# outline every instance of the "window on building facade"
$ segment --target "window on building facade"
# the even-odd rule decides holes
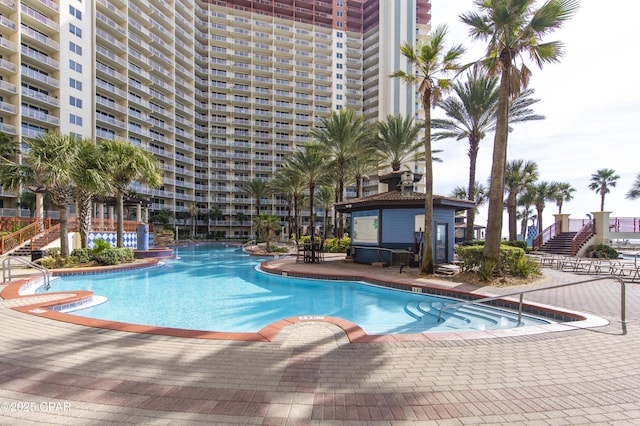
[[[70,4],[69,9],[70,14],[80,20],[82,19],[82,12],[71,5]]]
[[[82,32],[81,28],[74,26],[76,25],[70,24],[69,25],[69,29],[70,33],[75,35],[79,37],[82,37]]]

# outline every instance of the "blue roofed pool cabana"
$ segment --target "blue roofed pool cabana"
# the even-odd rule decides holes
[[[336,204],[337,211],[350,215],[351,256],[354,262],[367,264],[380,263],[390,265],[419,261],[420,248],[423,233],[425,193],[413,192],[413,184],[421,177],[410,172],[394,172],[380,177],[380,182],[387,183],[389,191]],[[433,195],[433,251],[435,264],[444,264],[454,262],[455,231],[455,216],[457,211],[475,208],[475,202],[449,197]]]

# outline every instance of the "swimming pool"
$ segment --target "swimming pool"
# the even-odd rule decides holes
[[[108,302],[96,306],[75,311],[74,315],[135,324],[206,331],[256,332],[268,325],[285,318],[308,316],[328,316],[342,318],[357,324],[369,334],[407,334],[457,330],[485,330],[516,327],[517,316],[505,310],[473,306],[445,314],[443,323],[437,322],[439,308],[456,300],[378,287],[362,283],[339,281],[324,281],[283,277],[261,273],[255,269],[261,259],[245,255],[236,247],[226,247],[219,245],[197,245],[176,249],[177,259],[157,267],[128,271],[63,277],[53,281],[49,290],[39,289],[40,292],[49,291],[91,290],[95,295],[108,297]],[[549,324],[546,320],[525,316],[522,325]]]

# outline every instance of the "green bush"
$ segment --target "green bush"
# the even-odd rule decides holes
[[[533,275],[540,275],[540,265],[536,262],[532,260],[525,257],[522,257],[515,262],[511,267],[510,271],[511,275],[518,277],[527,278]]]
[[[455,247],[455,252],[459,260],[461,261],[460,268],[462,272],[477,272],[480,268],[484,247],[480,245],[459,245]]]
[[[455,248],[456,254],[461,262],[461,272],[477,272],[482,280],[488,280],[495,276],[501,276],[508,275],[524,277],[539,273],[538,265],[533,261],[526,258],[525,251],[521,248],[503,244],[500,248],[500,262],[498,265],[488,262],[483,262],[482,259],[484,248],[482,245],[474,245],[468,246],[460,245]]]
[[[106,241],[102,239],[96,239],[94,242],[94,248],[92,249],[92,253],[97,254],[107,249],[111,248],[111,245]]]
[[[95,254],[95,259],[98,263],[106,265],[114,265],[122,263],[129,263],[134,261],[134,256],[133,249],[127,248],[111,248],[100,251],[102,252]]]
[[[483,240],[467,240],[459,244],[462,246],[484,246],[485,241]]]
[[[57,247],[53,247],[46,250],[46,255],[52,257],[60,257],[61,255],[61,248]]]
[[[513,247],[516,247],[520,248],[526,252],[528,247],[527,242],[523,240],[516,240],[510,241],[502,240],[501,244]]]
[[[92,249],[84,248],[80,248],[78,249],[74,249],[71,253],[70,257],[76,260],[78,264],[82,264],[89,263],[95,260]]]
[[[601,245],[596,245],[588,247],[586,253],[586,257],[592,258],[616,259],[620,257],[619,253],[613,247],[603,244],[599,244]]]
[[[341,238],[330,238],[325,241],[324,247],[324,251],[330,253],[342,253],[346,252],[351,245],[351,238],[347,237]]]
[[[36,263],[48,269],[52,269],[70,267],[75,265],[69,258],[64,258],[60,256],[51,257],[53,256],[47,256],[36,260],[35,263]]]

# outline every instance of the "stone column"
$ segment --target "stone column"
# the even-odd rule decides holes
[[[553,214],[553,215],[555,219],[556,233],[558,234],[562,232],[569,232],[569,218],[570,214]]]
[[[101,220],[104,218],[104,203],[96,203],[96,219]]]
[[[610,244],[610,238],[609,219],[611,212],[592,212],[594,223],[594,245],[603,244]]]
[[[136,221],[139,223],[143,222],[142,221],[142,206],[139,204],[137,204],[136,207]]]

